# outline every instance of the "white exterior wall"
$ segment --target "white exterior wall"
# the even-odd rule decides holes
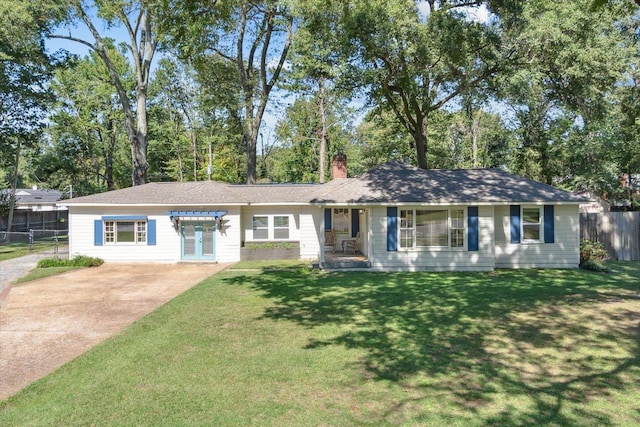
[[[323,221],[323,209],[313,206],[315,207],[303,207],[300,211],[300,258],[305,260],[320,259],[321,245],[321,229]]]
[[[244,242],[284,241],[299,242],[300,246],[300,259],[315,259],[319,257],[320,249],[320,229],[322,222],[322,216],[323,210],[318,207],[306,206],[249,206],[242,209],[242,230],[241,234]],[[283,240],[277,240],[273,238],[273,216],[289,216],[289,239]],[[269,238],[256,240],[253,236],[253,216],[269,216]]]
[[[240,260],[241,234],[241,220],[240,207],[225,207],[220,209],[228,212],[223,218],[222,225],[219,230],[216,230],[216,260],[220,262],[236,262]]]
[[[514,244],[510,243],[510,206],[495,206],[496,243],[495,250],[496,268],[577,268],[579,264],[579,220],[578,205],[554,205],[554,243],[525,243]]]
[[[249,206],[242,209],[242,241],[248,242],[283,241],[289,241],[296,242],[300,240],[300,207],[282,206]],[[253,224],[252,222],[253,216],[269,216],[269,239],[254,239],[253,234]],[[289,216],[289,238],[276,240],[273,236],[273,216]]]
[[[478,213],[479,239],[479,250],[470,252],[465,249],[424,248],[416,249],[406,249],[398,248],[398,251],[387,251],[387,207],[381,207],[371,208],[371,242],[370,246],[371,252],[369,258],[372,268],[378,270],[394,270],[417,271],[425,270],[444,271],[485,271],[494,269],[493,234],[493,207],[487,206],[481,206]],[[468,243],[465,238],[465,248]],[[443,206],[442,208],[451,208]]]
[[[185,210],[184,208],[162,207],[85,207],[71,206],[69,217],[69,256],[72,258],[78,255],[98,257],[108,262],[181,262],[181,240],[180,231],[175,229],[166,211],[173,210]],[[150,220],[156,220],[156,245],[138,244],[104,244],[98,247],[94,243],[94,220],[101,220],[103,216],[123,216],[125,215],[137,215],[146,216]],[[229,212],[224,217],[224,230],[216,230],[216,257],[218,262],[232,262],[240,260],[240,222],[239,208],[223,208]]]

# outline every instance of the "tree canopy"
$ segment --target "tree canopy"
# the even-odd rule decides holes
[[[0,28],[0,157],[3,184],[35,181],[60,189],[72,182],[83,182],[78,191],[88,193],[141,184],[148,181],[217,179],[233,182],[326,181],[331,157],[340,151],[348,154],[350,175],[391,159],[408,161],[422,168],[500,167],[531,178],[572,190],[587,190],[624,205],[638,204],[633,180],[640,174],[639,34],[640,2],[627,0],[528,1],[506,0],[469,1],[455,0],[219,0],[200,2],[181,0],[55,1],[0,0],[0,11],[8,18]],[[87,55],[74,56],[46,51],[46,40],[61,39],[87,48]]]

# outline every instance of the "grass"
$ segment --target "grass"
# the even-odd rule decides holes
[[[29,271],[26,275],[19,278],[14,283],[18,284],[40,279],[64,273],[68,271],[75,270],[84,267],[68,266],[58,267],[36,268]]]
[[[217,274],[132,325],[123,333],[110,339],[0,404],[0,425],[228,425],[232,426],[371,425],[521,426],[526,425],[637,425],[640,421],[640,263],[612,263],[610,275],[577,270],[523,270],[482,273],[325,273],[305,268],[273,269],[251,263]]]
[[[25,243],[18,243],[4,244],[0,245],[0,261],[6,260],[19,257],[46,250],[50,250],[55,248],[55,243],[50,241],[37,241],[33,243],[33,247],[31,251],[29,245]],[[67,244],[65,243],[59,243],[62,244]]]

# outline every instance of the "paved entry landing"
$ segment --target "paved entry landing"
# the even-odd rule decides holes
[[[230,264],[121,264],[117,263],[79,270],[19,285],[13,285],[6,301],[0,310],[0,400],[8,397],[109,337],[121,331],[128,325],[215,273],[225,268]]]

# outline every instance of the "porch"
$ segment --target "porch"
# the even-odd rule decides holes
[[[320,267],[324,269],[363,269],[370,268],[371,264],[367,256],[358,251],[354,253],[334,252],[330,250],[325,250],[324,255],[324,263],[321,263]]]
[[[326,269],[366,269],[372,267],[368,257],[368,234],[359,230],[367,230],[368,218],[368,210],[360,208],[354,208],[336,207],[334,208],[326,208],[324,214],[324,227],[323,252],[319,267]]]

